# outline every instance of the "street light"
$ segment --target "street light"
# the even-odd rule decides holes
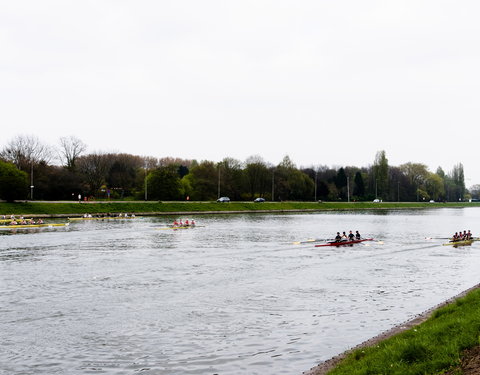
[[[349,180],[349,176],[347,176],[347,200],[349,204],[350,201],[350,195]]]
[[[30,199],[33,200],[33,191],[34,187],[33,180],[33,161],[31,164],[31,176],[30,183],[31,181],[30,188],[31,192],[30,195]]]
[[[272,169],[272,203],[274,200],[274,169]]]
[[[147,175],[147,167],[146,163],[144,167],[145,173],[145,179],[144,186],[145,184],[144,191],[144,198],[146,202],[148,199],[148,192]]]
[[[220,163],[218,166],[218,187],[217,198],[220,198],[221,179],[221,174]]]

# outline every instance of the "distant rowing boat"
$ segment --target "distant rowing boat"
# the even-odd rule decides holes
[[[368,238],[370,239],[364,239],[348,241],[349,240],[346,241],[330,242],[323,244],[315,245],[315,247],[319,247],[334,246],[339,247],[337,246],[351,245],[367,241],[371,241],[375,240],[372,238]]]
[[[156,229],[163,230],[168,230],[185,229],[191,229],[197,227],[197,225],[191,225],[185,226],[186,225],[182,226],[176,226],[160,227]]]
[[[41,224],[25,224],[5,225],[0,225],[0,229],[3,230],[19,229],[40,228],[62,227],[65,227],[69,225],[69,223],[45,223]]]
[[[110,216],[106,216],[104,217],[80,217],[68,218],[69,221],[73,221],[90,220],[105,220],[124,219],[134,219],[137,217],[133,216],[124,217]]]

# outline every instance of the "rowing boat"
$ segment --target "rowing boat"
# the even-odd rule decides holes
[[[447,243],[444,243],[443,246],[467,246],[472,244],[475,240],[476,239],[471,239],[467,240],[451,241]]]
[[[122,217],[110,216],[107,216],[103,217],[80,217],[68,218],[69,221],[91,220],[104,220],[123,219],[133,219],[137,218],[134,216]]]
[[[69,225],[69,223],[45,223],[43,224],[26,224],[6,225],[0,225],[0,229],[2,230],[19,229],[40,228],[64,227],[65,227]]]
[[[352,241],[346,240],[347,241],[330,242],[323,244],[315,245],[315,247],[335,246],[338,247],[338,246],[351,245],[367,241],[372,241],[375,239],[371,238],[367,238],[369,239],[351,240]]]
[[[191,225],[185,226],[186,225],[182,226],[178,226],[160,227],[156,229],[163,230],[168,230],[185,229],[189,229],[194,228],[197,226],[195,225]]]

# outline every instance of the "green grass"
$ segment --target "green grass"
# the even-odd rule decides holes
[[[480,344],[480,290],[476,289],[461,299],[434,312],[428,320],[417,326],[371,347],[358,349],[349,354],[337,367],[330,371],[327,375],[371,375],[375,374],[404,375],[438,375],[459,365],[461,356],[464,350]]]
[[[71,215],[89,213],[126,212],[158,214],[172,212],[203,212],[212,211],[216,212],[237,211],[245,212],[266,211],[311,210],[317,211],[326,210],[387,209],[422,208],[457,207],[467,207],[471,206],[480,207],[480,203],[407,203],[385,202],[381,203],[361,202],[324,202],[320,203],[310,202],[266,202],[262,203],[244,202],[219,203],[213,202],[153,202],[114,201],[108,202],[83,203],[73,202],[32,202],[0,203],[0,215]]]

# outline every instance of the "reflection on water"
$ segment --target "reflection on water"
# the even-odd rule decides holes
[[[0,373],[11,374],[93,373],[110,374],[297,374],[338,353],[405,320],[479,282],[478,270],[480,243],[454,249],[428,237],[445,237],[461,229],[474,229],[480,218],[480,209],[455,209],[307,214],[274,214],[195,216],[201,227],[187,230],[158,230],[173,218],[141,218],[129,221],[73,222],[67,230],[36,231],[25,234],[7,234],[0,237],[0,305],[3,359],[0,363]],[[364,235],[380,240],[342,248],[316,247],[311,243],[294,246],[293,241],[332,237],[336,231],[358,230]]]

